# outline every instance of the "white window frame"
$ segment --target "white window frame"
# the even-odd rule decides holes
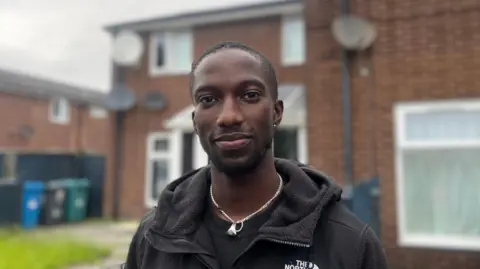
[[[450,141],[417,142],[407,141],[406,136],[406,116],[412,113],[416,113],[462,109],[480,111],[480,99],[471,99],[467,100],[436,101],[424,102],[398,103],[393,107],[394,119],[395,141],[395,178],[397,202],[396,204],[398,232],[398,245],[402,247],[424,247],[436,249],[457,250],[480,250],[480,242],[479,238],[464,238],[452,236],[438,237],[440,236],[419,236],[408,234],[407,228],[407,221],[405,201],[405,193],[402,152],[402,150],[415,149],[427,149],[474,147],[480,148],[480,141],[460,141],[454,142]]]
[[[108,115],[108,111],[104,108],[96,106],[91,106],[90,105],[89,110],[90,117],[97,119],[103,119],[107,117]]]
[[[182,75],[190,73],[191,66],[180,67],[172,67],[172,61],[174,61],[175,56],[168,52],[175,45],[172,40],[172,35],[185,34],[188,38],[188,52],[186,52],[192,63],[194,55],[193,46],[194,48],[193,34],[191,29],[178,29],[162,32],[152,33],[150,38],[149,63],[149,72],[151,76],[172,75]],[[157,48],[160,36],[165,43],[165,67],[158,67],[156,63],[157,61]]]
[[[146,151],[146,160],[145,187],[144,198],[146,207],[151,207],[156,206],[158,201],[154,200],[151,196],[152,189],[152,185],[153,168],[152,161],[157,160],[167,160],[169,164],[168,169],[168,184],[175,178],[174,171],[175,167],[174,158],[175,160],[174,152],[175,154],[173,142],[175,142],[172,138],[172,134],[168,132],[155,132],[149,134],[147,138]],[[168,144],[168,149],[162,152],[156,152],[154,148],[154,142],[157,140],[166,140]]]
[[[0,163],[0,165],[3,166],[4,175],[0,175],[0,184],[12,184],[17,183],[16,166],[17,168],[17,154],[14,152],[5,152],[4,155],[3,159],[3,163]]]
[[[175,170],[174,172],[175,178],[182,176],[183,172],[183,145],[184,147],[183,140],[183,134],[188,133],[194,132],[193,128],[175,128],[172,132],[175,139],[178,142],[174,144],[174,151],[177,153],[173,154],[175,161]],[[194,133],[193,137],[193,141],[192,148],[193,146],[192,159],[192,165],[194,170],[202,167],[208,165],[208,157],[206,153],[201,145],[197,134]]]
[[[194,140],[193,144],[194,146],[194,151],[193,156],[194,154],[193,164],[193,168],[196,169],[200,168],[204,166],[208,165],[208,156],[206,152],[204,150],[200,142],[199,138],[197,134],[194,134],[193,138]]]
[[[307,51],[306,48],[306,25],[305,20],[303,14],[294,14],[292,15],[286,15],[282,16],[281,25],[281,60],[283,66],[296,66],[305,64]],[[300,55],[292,58],[292,55],[288,55],[288,51],[286,46],[287,40],[293,37],[297,37],[288,32],[288,28],[287,26],[292,23],[301,23],[301,30],[297,33],[301,36],[297,39],[300,43],[301,49]]]
[[[52,123],[61,124],[67,124],[70,120],[70,104],[68,99],[64,98],[55,98],[50,101],[49,110],[49,118]],[[60,115],[55,115],[54,111],[54,107],[56,103],[57,103],[59,107]]]

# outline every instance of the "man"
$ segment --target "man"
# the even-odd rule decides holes
[[[195,109],[192,115],[193,124],[202,146],[211,161],[208,166],[192,172],[169,184],[161,195],[157,207],[143,219],[131,243],[126,264],[126,269],[225,269],[229,268],[262,269],[270,268],[301,269],[305,268],[328,269],[387,269],[386,260],[381,245],[371,228],[360,221],[340,203],[341,190],[327,176],[304,165],[273,157],[272,148],[273,135],[282,121],[283,103],[278,98],[276,74],[269,61],[252,48],[233,42],[225,42],[217,45],[205,52],[193,66],[191,73],[191,94]]]

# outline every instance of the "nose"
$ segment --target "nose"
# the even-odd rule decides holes
[[[237,125],[241,124],[244,120],[244,118],[241,110],[238,103],[236,102],[235,98],[225,98],[225,99],[221,108],[220,114],[218,116],[217,121],[217,125],[220,126],[225,127]]]

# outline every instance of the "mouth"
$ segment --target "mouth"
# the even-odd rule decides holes
[[[251,136],[245,134],[239,133],[234,133],[232,134],[228,134],[222,135],[213,140],[219,147],[220,148],[224,150],[235,150],[240,149],[244,147],[249,144],[252,138]]]

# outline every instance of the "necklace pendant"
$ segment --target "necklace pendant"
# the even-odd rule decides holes
[[[237,235],[236,224],[237,223],[232,223],[231,227],[228,229],[227,234],[227,235],[231,236],[235,236]]]

